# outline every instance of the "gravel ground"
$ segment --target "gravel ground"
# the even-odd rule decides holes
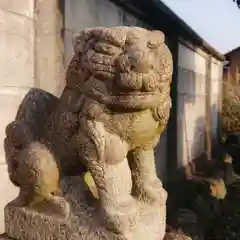
[[[240,220],[240,183],[236,183],[229,187],[228,189],[228,193],[226,197],[223,201],[222,203],[221,214],[218,218],[214,219],[208,228],[205,237],[206,240],[239,240],[240,238],[240,230],[239,226]]]

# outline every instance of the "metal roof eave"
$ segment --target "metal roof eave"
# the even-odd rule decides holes
[[[201,37],[179,17],[168,7],[160,0],[109,0],[123,8],[127,11],[131,13],[140,19],[142,19],[148,23],[159,29],[165,32],[169,32],[169,28],[176,32],[178,35],[187,40],[191,40],[193,43],[197,45],[209,54],[213,55],[216,58],[221,61],[225,61],[225,57],[215,49],[209,44]],[[163,14],[159,15],[160,11]],[[166,19],[167,16],[170,19]]]

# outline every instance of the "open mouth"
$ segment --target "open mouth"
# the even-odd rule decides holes
[[[138,97],[153,96],[159,96],[160,94],[159,90],[152,92],[146,92],[148,91],[144,92],[135,91],[125,92],[121,92],[116,96],[112,96],[115,97],[119,97],[123,96],[124,98],[124,96],[129,97]]]
[[[94,70],[96,74],[97,72],[97,76],[99,74],[110,74],[113,78],[115,76],[116,72],[110,69],[106,70],[108,69],[103,69],[99,70]]]
[[[122,107],[128,109],[142,109],[153,108],[158,107],[158,106],[166,101],[165,97],[162,96],[159,91],[153,92],[152,93],[146,92],[135,92],[123,93],[115,95],[112,95],[108,94],[108,95],[101,93],[98,89],[94,88],[94,91],[90,94],[87,96],[93,99],[94,99],[100,103],[112,106]]]
[[[110,59],[109,56],[103,57],[99,59],[96,59],[96,52],[94,55],[92,52],[93,56],[83,56],[82,61],[84,65],[84,67],[88,69],[91,72],[97,74],[109,74],[115,76],[116,72],[116,67],[112,56]]]

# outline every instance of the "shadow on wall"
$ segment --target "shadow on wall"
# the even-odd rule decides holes
[[[193,136],[190,140],[184,132],[184,127],[181,129],[179,129],[179,133],[185,141],[184,145],[182,145],[186,147],[180,149],[179,153],[184,157],[182,164],[179,164],[173,172],[174,177],[170,178],[169,182],[173,182],[177,180],[186,178],[188,174],[194,174],[194,170],[198,172],[205,171],[208,167],[205,157],[206,151],[206,139],[205,141],[206,127],[205,116],[199,116],[195,121],[195,126]],[[218,160],[221,159],[224,153],[224,148],[221,144],[220,138],[215,140],[216,145],[211,147],[216,151],[214,151],[213,158]],[[217,109],[215,103],[212,107],[211,112],[212,113],[218,114]],[[215,126],[217,132],[220,126]],[[215,135],[215,138],[220,137],[220,136]],[[186,121],[186,127],[188,124]],[[217,122],[214,123],[217,124]]]
[[[170,179],[170,182],[174,182],[184,178],[187,176],[185,175],[190,173],[188,172],[191,168],[191,164],[193,160],[199,157],[204,151],[204,133],[201,129],[205,127],[205,116],[200,116],[193,122],[195,123],[195,127],[193,137],[189,138],[188,137],[186,133],[187,132],[185,128],[190,125],[186,122],[186,127],[184,127],[185,123],[181,129],[178,129],[178,133],[181,137],[181,140],[184,141],[181,145],[178,150],[178,154],[181,154],[182,158],[181,159],[181,163],[180,160],[177,164],[176,169],[173,170],[172,175]]]
[[[168,125],[168,157],[167,161],[168,165],[168,180],[174,180],[176,177],[176,170],[182,165],[187,164],[187,162],[184,162],[185,157],[184,156],[186,149],[185,147],[186,143],[185,135],[184,133],[186,128],[189,136],[189,130],[194,128],[193,124],[195,119],[194,112],[196,112],[196,95],[197,81],[195,72],[197,67],[196,58],[194,52],[179,42],[171,44],[170,40],[170,48],[173,56],[174,66],[173,77],[173,81],[171,87],[172,108],[171,113],[170,119]]]
[[[176,168],[187,165],[188,163],[196,153],[196,147],[194,146],[200,147],[199,143],[202,138],[202,134],[204,123],[204,115],[204,111],[203,106],[205,106],[203,98],[205,99],[205,95],[202,96],[202,92],[201,85],[197,84],[200,82],[205,81],[205,78],[202,78],[202,75],[197,73],[198,72],[197,59],[197,55],[193,51],[181,44],[179,44],[178,59],[178,75],[177,98],[177,157]],[[194,138],[196,133],[198,133],[198,138]]]
[[[169,180],[166,184],[166,189],[168,193],[167,206],[167,216],[170,217],[167,221],[172,221],[170,216],[172,216],[176,213],[178,209],[183,208],[192,208],[193,206],[192,204],[195,202],[200,190],[202,188],[201,183],[198,189],[198,184],[188,184],[191,182],[187,181],[187,176],[197,174],[204,175],[211,174],[211,170],[213,165],[213,161],[207,160],[206,155],[204,149],[204,141],[200,140],[201,137],[199,137],[202,133],[199,132],[199,125],[203,125],[205,129],[205,116],[201,116],[196,119],[195,129],[194,132],[194,136],[189,147],[191,153],[196,156],[186,160],[187,164],[185,165],[180,165],[173,171],[174,177]],[[221,160],[224,153],[224,148],[219,145],[218,148],[217,161]],[[214,104],[212,107],[212,111],[216,110]],[[203,147],[198,145],[202,145],[203,143]]]
[[[206,84],[207,58],[198,52],[191,49],[182,44],[179,44],[178,60],[179,58],[178,66],[177,107],[177,160],[176,167],[177,169],[188,165],[192,160],[200,156],[205,149],[206,141],[205,137],[206,133],[206,102],[207,98],[206,93]],[[210,116],[212,114],[210,110],[209,112]]]
[[[212,154],[213,158],[217,158],[221,157],[222,153],[223,145],[222,147],[221,134],[222,130],[221,129],[222,126],[221,121],[221,114],[218,109],[216,104],[213,104],[211,109],[213,110],[211,111],[212,117]]]
[[[204,123],[204,130],[203,136],[204,142],[204,150],[202,151],[198,151],[198,147],[199,141],[198,142],[199,135],[198,128],[195,129],[194,139],[192,147],[192,151],[197,151],[197,154],[195,154],[195,157],[191,159],[192,164],[190,165],[194,166],[195,170],[201,172],[203,172],[207,170],[209,165],[208,166],[208,162],[212,162],[214,161],[214,159],[218,160],[222,159],[224,152],[224,147],[221,143],[220,135],[217,134],[218,131],[219,133],[219,129],[222,125],[218,124],[218,120],[215,120],[217,121],[212,121],[212,128],[211,132],[212,140],[212,161],[207,160],[206,157],[206,150],[205,152],[206,146],[206,141],[205,137],[206,131],[206,123]],[[211,112],[210,112],[212,119],[213,120],[215,114],[217,116],[219,115],[216,105],[217,104],[213,104],[211,108]],[[202,124],[202,121],[205,122],[205,121],[204,117],[200,117],[197,121],[197,123]],[[210,164],[211,167],[211,163]]]
[[[178,150],[178,154],[182,154],[180,155],[183,156],[182,163],[178,162],[176,168],[171,171],[172,175],[165,184],[165,188],[168,193],[167,204],[167,223],[171,225],[175,221],[176,214],[179,209],[189,208],[189,203],[190,195],[194,197],[197,193],[198,189],[193,188],[189,189],[189,187],[186,183],[187,175],[190,175],[190,171],[195,170],[192,164],[193,160],[191,156],[192,152],[196,152],[196,149],[199,148],[200,140],[199,136],[200,134],[198,126],[204,124],[205,120],[205,116],[199,116],[195,121],[195,125],[194,134],[191,140],[185,140],[184,128],[184,124],[181,123],[182,128],[178,128],[178,133],[181,137],[182,141],[186,141],[180,146],[182,147]],[[199,155],[204,152],[203,151],[198,153]],[[189,126],[187,122],[185,124]]]

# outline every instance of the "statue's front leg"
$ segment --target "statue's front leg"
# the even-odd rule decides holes
[[[108,133],[100,126],[96,125],[92,131],[92,136],[95,135],[92,139],[81,134],[78,142],[80,145],[79,152],[93,178],[97,188],[101,209],[100,213],[103,219],[103,222],[108,229],[114,232],[122,234],[126,236],[132,227],[137,221],[138,215],[137,217],[138,211],[136,201],[131,195],[131,186],[132,188],[131,174],[126,156],[127,154],[127,145],[119,136]]]
[[[118,163],[115,165],[106,165],[104,169],[104,179],[105,184],[104,188],[99,193],[102,205],[102,212],[105,224],[108,229],[114,232],[122,234],[127,237],[131,229],[139,220],[139,211],[136,200],[131,196],[131,186],[132,188],[131,179],[131,175],[127,160],[128,159],[124,159],[123,161]]]
[[[142,147],[133,150],[129,154],[129,164],[131,169],[133,185],[132,190],[132,194],[140,200],[147,203],[160,202],[161,204],[165,204],[167,196],[167,192],[163,189],[162,184],[160,180],[157,176],[155,165],[154,151],[152,147]]]

